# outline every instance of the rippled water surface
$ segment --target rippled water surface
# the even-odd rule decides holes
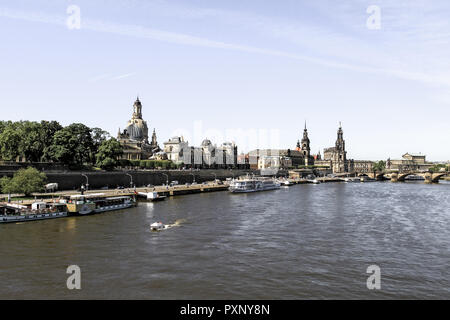
[[[0,299],[30,298],[183,299],[292,299],[325,298],[363,299],[410,298],[450,298],[450,184],[427,185],[420,183],[386,183],[357,184],[333,183],[317,185],[297,185],[286,189],[250,194],[230,194],[225,192],[180,196],[156,203],[140,203],[137,208],[85,217],[78,217],[0,226]],[[367,267],[373,263],[381,267],[381,290],[373,291],[366,289]],[[66,268],[70,265],[77,265],[81,267],[82,290],[68,290]],[[149,225],[156,220],[180,225],[159,233],[150,232]]]

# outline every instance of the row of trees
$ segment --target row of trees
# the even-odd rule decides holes
[[[439,164],[435,165],[429,169],[430,172],[435,173],[445,171],[450,171],[450,164]]]
[[[1,159],[7,161],[14,161],[19,157],[24,157],[27,162],[57,162],[73,166],[95,165],[105,169],[112,168],[118,164],[117,159],[123,152],[121,145],[116,139],[110,137],[109,133],[99,128],[89,128],[83,124],[77,123],[64,127],[55,121],[48,122],[48,121],[37,122],[25,121],[14,122],[10,121],[0,121],[0,151]]]

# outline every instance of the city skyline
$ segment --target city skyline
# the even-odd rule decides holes
[[[19,1],[0,5],[0,33],[8,45],[2,54],[3,120],[56,120],[65,125],[76,122],[105,129],[113,136],[129,117],[134,99],[138,93],[143,104],[143,115],[151,130],[155,128],[160,144],[183,130],[191,133],[190,144],[197,145],[206,137],[219,144],[208,132],[218,132],[226,138],[227,129],[279,131],[279,137],[258,147],[293,148],[301,137],[305,119],[308,124],[312,153],[318,153],[334,142],[338,125],[342,121],[349,156],[356,159],[377,160],[401,157],[405,152],[426,154],[430,161],[448,161],[450,156],[444,148],[448,140],[449,94],[449,43],[447,33],[450,29],[445,16],[450,10],[448,3],[436,1],[424,8],[421,1],[391,3],[387,1],[376,1],[381,10],[381,26],[379,30],[369,30],[366,25],[370,1],[357,1],[350,7],[326,1],[308,4],[285,1],[282,5],[249,1],[244,3],[191,1],[187,3],[156,1],[108,4],[104,1],[77,1],[81,19],[80,29],[70,30],[66,24],[68,7],[72,2],[46,1]],[[248,152],[257,146],[237,141],[239,152]],[[199,123],[206,136],[197,138]]]

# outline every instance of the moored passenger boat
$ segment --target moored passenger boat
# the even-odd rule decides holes
[[[67,217],[68,214],[67,209],[65,204],[39,202],[35,202],[30,206],[26,206],[18,204],[9,204],[11,203],[0,204],[0,223],[8,223],[27,222],[31,221],[52,219],[64,217]]]
[[[245,179],[232,181],[228,190],[232,193],[245,193],[263,191],[271,190],[280,189],[280,183],[274,179],[266,178],[247,178]]]
[[[129,208],[135,206],[136,202],[134,198],[130,196],[121,196],[105,197],[104,194],[92,194],[88,195],[73,195],[66,199],[67,203],[68,212],[72,215],[86,215],[100,213],[109,211],[118,210]]]
[[[132,197],[128,196],[119,196],[115,197],[112,197],[104,198],[93,202],[96,204],[95,213],[107,212],[108,211],[119,210],[129,208],[135,206],[136,204],[135,200]]]

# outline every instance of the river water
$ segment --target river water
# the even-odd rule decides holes
[[[85,217],[75,217],[0,226],[0,299],[101,299],[391,299],[413,299],[450,298],[450,183],[444,182],[438,184],[377,182],[373,183],[332,183],[316,185],[298,185],[285,189],[249,194],[232,194],[221,192],[181,196],[154,203],[141,202],[137,208]],[[366,268],[375,264],[381,269],[381,290],[368,290]],[[81,270],[81,290],[67,290],[68,265],[78,265]],[[156,221],[178,225],[162,232],[150,232],[149,225]]]

